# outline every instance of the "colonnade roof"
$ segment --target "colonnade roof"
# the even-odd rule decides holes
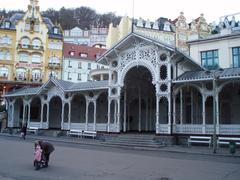
[[[214,77],[221,80],[228,79],[240,79],[240,68],[227,68],[225,69],[212,70],[198,71],[189,71],[184,73],[174,80],[173,79],[173,83],[191,82],[196,81],[202,81],[213,80],[214,76],[216,76]]]
[[[108,81],[94,81],[75,83],[71,82],[62,80],[57,80],[53,78],[50,78],[48,81],[41,86],[32,88],[28,87],[27,86],[17,90],[13,90],[13,91],[7,93],[4,97],[8,98],[9,97],[28,96],[41,94],[41,93],[49,90],[50,89],[49,86],[56,86],[60,88],[65,92],[73,92],[84,91],[97,90],[108,89]]]

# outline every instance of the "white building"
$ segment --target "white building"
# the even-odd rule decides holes
[[[64,32],[64,42],[69,43],[79,44],[90,45],[90,38],[89,31],[87,30],[83,30],[77,27],[72,28],[74,29],[66,30]]]
[[[79,45],[66,43],[65,42],[64,47],[63,67],[62,80],[64,80],[74,82],[83,82],[90,81],[92,80],[89,74],[91,70],[99,69],[103,69],[107,67],[106,66],[98,64],[95,59],[102,54],[106,50],[99,48],[91,47],[84,45]],[[107,78],[102,77],[101,80],[105,79]]]
[[[74,29],[66,30],[64,32],[64,42],[69,43],[77,44],[81,44],[90,46],[94,46],[102,48],[102,47],[106,47],[106,40],[108,32],[108,28],[93,27],[89,30],[83,30],[77,27],[72,28]]]
[[[240,67],[240,22],[236,22],[234,15],[231,21],[229,21],[227,15],[219,24],[218,26],[213,25],[212,30],[214,34],[205,38],[201,38],[194,40],[188,42],[190,50],[190,56],[194,59],[205,68],[210,70],[212,69],[223,68]]]

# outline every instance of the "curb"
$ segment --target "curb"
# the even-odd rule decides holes
[[[175,150],[169,149],[163,149],[166,148],[170,148],[168,147],[163,147],[155,148],[145,147],[131,146],[117,145],[105,144],[98,140],[94,141],[96,142],[80,141],[75,141],[70,139],[68,140],[64,139],[52,138],[48,136],[34,136],[28,135],[27,138],[29,140],[37,140],[35,139],[42,140],[47,140],[47,141],[63,143],[70,144],[75,144],[89,146],[95,146],[108,147],[125,149],[132,150],[137,150],[154,151],[172,153],[182,153],[186,154],[212,156],[238,158],[240,158],[240,154],[235,155],[227,154],[219,153],[221,154],[216,153],[216,154],[204,152],[185,151],[181,150],[173,149]],[[0,133],[0,137],[21,138],[19,136],[19,135],[3,133]]]

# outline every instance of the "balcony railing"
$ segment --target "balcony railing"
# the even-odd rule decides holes
[[[61,67],[60,63],[50,63],[49,61],[48,66],[48,68],[53,69],[59,69]]]
[[[39,46],[29,45],[18,44],[17,49],[24,50],[22,49],[27,50],[25,49],[31,50],[44,51],[44,50],[43,46]]]

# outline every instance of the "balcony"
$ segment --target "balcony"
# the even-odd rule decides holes
[[[60,63],[53,63],[49,62],[48,64],[48,68],[51,69],[60,69],[61,67]]]
[[[93,69],[95,70],[91,70],[89,73],[90,77],[94,80],[100,81],[101,80],[107,80],[109,79],[108,75],[109,77],[109,69]]]
[[[29,45],[18,44],[17,49],[20,50],[29,50],[40,51],[44,51],[44,47],[43,46],[39,46]]]

